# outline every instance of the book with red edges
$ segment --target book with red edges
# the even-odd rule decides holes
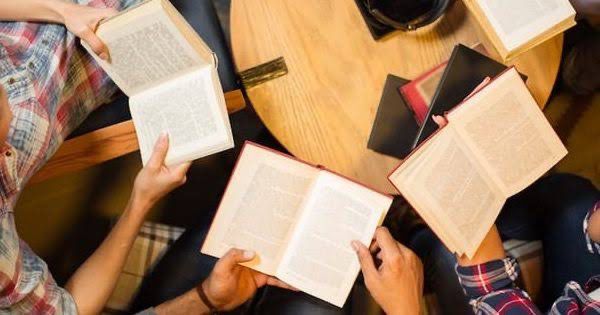
[[[443,75],[448,64],[448,60],[427,71],[415,79],[399,88],[401,94],[407,105],[412,111],[417,122],[421,126],[425,120],[426,120],[430,105],[436,93]],[[472,50],[484,56],[488,56],[488,52],[482,44],[479,43],[471,47]]]
[[[399,88],[401,94],[407,104],[414,114],[415,119],[419,125],[422,125],[426,117],[431,102],[447,65],[447,61],[426,72],[409,83]]]
[[[503,72],[451,110],[446,114],[447,124],[433,133],[414,150],[388,178],[391,182],[421,216],[449,249],[456,254],[472,257],[493,224],[506,200],[531,184],[544,174],[566,155],[567,151],[545,117],[517,71],[512,67]]]
[[[340,307],[344,305],[361,267],[350,244],[352,240],[358,240],[366,244],[370,244],[376,228],[381,224],[392,202],[392,197],[376,191],[321,166],[312,165],[276,151],[247,141],[243,148],[201,251],[211,256],[222,257],[231,247],[254,251],[257,258],[243,265],[261,272],[276,277],[302,291]]]

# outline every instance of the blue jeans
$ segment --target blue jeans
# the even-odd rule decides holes
[[[217,260],[212,257],[201,254],[200,249],[208,232],[208,227],[203,224],[203,226],[188,229],[170,248],[143,283],[137,296],[132,304],[131,311],[140,311],[174,298],[194,288],[204,279],[208,277]],[[254,298],[235,310],[230,314],[297,314],[334,315],[349,314],[350,303],[346,303],[345,307],[341,309],[304,293],[291,291],[273,287],[264,287],[258,291]]]
[[[567,281],[575,281],[583,285],[590,277],[600,274],[600,256],[588,253],[582,227],[583,220],[590,209],[600,198],[600,193],[590,181],[573,175],[565,174],[556,174],[542,178],[525,190],[509,199],[498,218],[496,223],[503,239],[542,240],[543,248],[544,267],[541,308],[546,309],[560,296]],[[452,310],[452,314],[473,314],[464,295],[454,270],[456,259],[429,229],[422,229],[412,237],[409,245],[421,258],[425,267],[426,288],[437,295],[441,310]]]

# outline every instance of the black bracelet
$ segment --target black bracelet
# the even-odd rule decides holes
[[[204,291],[202,284],[201,284],[196,287],[196,290],[199,296],[202,301],[209,309],[209,314],[219,314],[219,312],[217,308],[211,303],[206,294]]]

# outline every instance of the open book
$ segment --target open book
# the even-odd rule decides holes
[[[359,262],[351,246],[351,240],[358,240],[366,244],[370,244],[376,228],[383,220],[392,202],[392,198],[324,169],[310,165],[283,154],[247,141],[236,166],[202,249],[202,253],[221,258],[231,247],[255,251],[258,257],[245,265],[266,274],[274,276],[307,293],[341,307],[345,303],[360,269]]]
[[[142,3],[102,22],[97,30],[97,34],[108,47],[110,54],[110,62],[106,62],[98,58],[83,41],[84,46],[125,94],[130,97],[129,104],[139,143],[143,163],[145,164],[151,155],[154,144],[161,132],[168,132],[170,137],[170,148],[165,161],[169,165],[192,160],[233,147],[233,140],[224,97],[216,69],[217,65],[216,58],[208,47],[168,0],[150,0]]]
[[[431,136],[406,158],[403,162],[389,177],[391,181],[450,250],[460,255],[465,254],[472,257],[494,222],[507,198],[523,190],[546,172],[568,153],[566,149],[546,119],[515,69],[509,68],[486,86],[447,114],[448,124]]]
[[[530,49],[575,25],[575,11],[568,0],[463,0],[473,14],[505,62],[522,53]]]

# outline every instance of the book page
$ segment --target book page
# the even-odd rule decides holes
[[[498,183],[508,198],[522,190],[539,178],[567,154],[566,149],[541,111],[516,70],[512,68],[498,77],[482,90],[469,99],[448,116],[449,123],[455,127],[465,143]]]
[[[117,16],[100,25],[96,33],[108,47],[110,55],[110,62],[106,62],[96,57],[83,41],[84,46],[126,95],[131,96],[149,88],[159,85],[185,73],[209,64],[194,49],[167,14],[161,5],[160,0],[151,0]]]
[[[545,32],[567,19],[574,17],[575,12],[568,0],[475,0],[479,5],[505,47],[509,51],[515,49]]]
[[[409,176],[402,178],[397,175],[392,175],[391,179],[394,184],[423,218],[429,223],[428,218],[435,217],[432,228],[445,244],[454,244],[456,253],[464,253],[471,257],[493,224],[506,199],[501,189],[490,177],[487,172],[473,156],[471,152],[461,143],[450,123],[441,134],[436,135],[438,144],[430,149],[420,157],[418,162],[402,171],[409,172]]]
[[[360,270],[358,259],[351,246],[351,240],[359,240],[365,244],[370,244],[377,226],[383,219],[392,202],[392,198],[375,192],[367,188],[328,171],[321,171],[311,190],[309,197],[306,201],[303,212],[280,266],[277,271],[277,276],[284,281],[307,293],[341,307],[346,300]]]
[[[206,66],[205,67],[177,78],[158,86],[135,95],[130,98],[130,108],[138,139],[143,163],[145,165],[151,156],[156,141],[162,132],[168,132],[170,141],[169,151],[165,160],[167,165],[172,165],[192,160],[233,147],[233,142],[228,117],[222,108],[224,105],[218,101],[211,72],[213,68]]]
[[[287,244],[294,225],[300,215],[301,205],[319,171],[311,166],[247,142],[243,149],[202,249],[202,253],[217,257],[221,257],[232,247],[255,251],[258,258],[246,265],[264,273],[274,275]]]

